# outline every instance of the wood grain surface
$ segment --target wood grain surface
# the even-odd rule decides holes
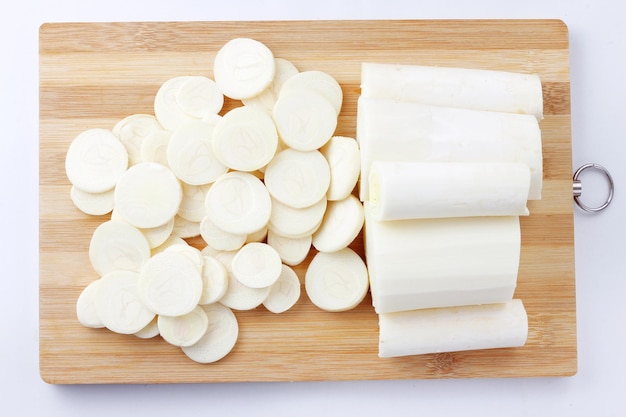
[[[43,24],[40,29],[40,369],[43,380],[59,384],[333,380],[559,376],[574,375],[577,369],[570,110],[569,48],[567,27],[558,20],[408,21],[346,21],[79,23]],[[74,136],[91,127],[111,128],[123,117],[137,113],[153,113],[152,103],[157,89],[166,79],[179,75],[212,75],[212,64],[216,51],[233,37],[252,37],[265,43],[277,56],[291,60],[301,71],[315,69],[330,72],[341,84],[345,97],[336,134],[355,136],[356,101],[360,92],[360,65],[363,61],[470,67],[539,73],[543,82],[545,119],[541,122],[544,158],[544,199],[528,204],[532,215],[522,219],[522,253],[516,297],[522,299],[529,315],[529,338],[523,348],[486,350],[385,359],[377,357],[378,325],[369,295],[357,309],[341,313],[325,313],[312,305],[304,292],[295,308],[279,316],[262,309],[236,313],[240,326],[240,338],[232,353],[218,363],[203,365],[192,362],[178,349],[157,338],[148,340],[80,326],[75,315],[75,302],[82,288],[97,277],[88,260],[88,246],[92,231],[108,216],[92,217],[82,214],[72,204],[64,168],[65,153]],[[361,236],[351,246],[363,255]],[[301,279],[312,254],[297,270]],[[224,111],[240,103],[228,100]]]

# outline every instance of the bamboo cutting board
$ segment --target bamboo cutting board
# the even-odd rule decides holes
[[[67,23],[45,24],[40,28],[40,367],[42,379],[50,383],[153,383],[498,377],[575,375],[577,369],[571,147],[568,30],[561,20],[499,20],[495,21],[317,21],[137,23]],[[336,135],[354,136],[362,61],[456,66],[539,73],[543,82],[545,118],[542,122],[544,162],[544,199],[530,204],[531,217],[522,218],[522,253],[516,297],[522,299],[529,314],[529,338],[524,348],[488,350],[387,359],[377,358],[378,326],[369,296],[357,309],[342,313],[325,313],[312,306],[304,292],[296,307],[277,316],[262,309],[236,313],[240,324],[240,338],[233,352],[218,363],[203,365],[192,362],[181,351],[158,338],[148,340],[114,334],[108,330],[83,328],[76,319],[75,302],[81,290],[97,277],[88,260],[88,244],[94,228],[109,217],[88,217],[73,207],[64,168],[65,152],[74,136],[91,127],[111,128],[119,120],[134,113],[153,113],[152,102],[159,85],[172,76],[201,74],[212,77],[212,61],[217,50],[233,37],[251,37],[266,43],[277,57],[289,59],[301,70],[325,70],[342,84],[345,98]],[[310,257],[296,270],[302,279]],[[363,254],[361,236],[351,246]],[[239,104],[228,100],[225,110]]]

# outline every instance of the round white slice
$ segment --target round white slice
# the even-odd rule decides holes
[[[110,220],[99,225],[95,230],[91,238],[89,248],[89,259],[95,271],[101,276],[115,270],[125,270],[138,272],[150,257],[150,246],[145,236],[136,228],[129,224],[122,221]]]
[[[166,153],[169,167],[179,179],[189,184],[196,185],[207,184],[213,182],[221,175],[227,172],[227,167],[220,162],[215,156],[213,152],[212,139],[214,129],[214,125],[206,122],[196,121],[197,122],[187,123],[174,130],[170,138]]]
[[[271,212],[271,200],[267,189],[261,180],[249,173],[233,171],[221,176],[208,191],[205,202],[207,216],[218,228],[230,233],[239,234],[247,234],[252,233],[266,226]]]
[[[165,249],[165,251],[170,252],[175,252],[183,254],[194,264],[199,272],[203,271],[204,261],[204,256],[200,250],[188,244],[184,245],[173,245]]]
[[[263,303],[264,307],[269,311],[277,314],[282,313],[290,309],[296,304],[300,297],[301,293],[301,284],[299,278],[293,269],[286,265],[282,265],[282,271],[277,281],[273,284],[269,294]]]
[[[285,237],[304,236],[312,234],[322,221],[327,205],[327,199],[323,196],[318,202],[308,207],[302,208],[294,208],[284,204],[273,198],[272,201],[272,210],[269,221],[269,226],[275,233]]]
[[[297,74],[299,72],[296,66],[288,60],[281,58],[275,58],[275,73],[271,84],[261,93],[259,95],[242,100],[244,105],[257,108],[271,114],[275,103],[278,98],[281,89],[286,80]]]
[[[153,115],[145,114],[133,114],[119,121],[112,129],[112,133],[116,135],[127,150],[129,161],[129,165],[133,165],[142,162],[141,151],[142,142],[153,133],[162,132],[163,128]]]
[[[146,238],[151,249],[161,246],[171,235],[174,225],[174,218],[168,222],[160,226],[155,227],[151,228],[140,228],[138,229]],[[111,213],[111,220],[120,221],[128,223],[125,219],[124,220],[117,210],[113,210]]]
[[[100,193],[110,190],[115,187],[119,179],[128,167],[128,154],[125,147],[120,141],[110,130],[95,128],[81,132],[71,143],[66,154],[65,165],[66,175],[71,183],[85,192]]]
[[[214,248],[209,245],[206,245],[201,251],[204,257],[205,256],[215,257],[220,254],[226,251],[224,251]]]
[[[268,226],[268,230],[275,234],[285,238],[294,239],[302,239],[313,235],[321,225],[321,221],[315,225],[310,229],[304,232],[297,234],[286,232],[286,233],[280,230],[275,227],[270,223]]]
[[[330,168],[322,154],[318,151],[303,152],[292,149],[285,149],[276,155],[268,165],[265,171],[265,184],[272,197],[286,205],[295,208],[302,208],[311,206],[320,201],[326,195],[330,182]]]
[[[319,252],[313,258],[305,274],[305,290],[312,303],[321,309],[333,312],[345,311],[356,307],[364,298],[369,288],[369,280],[366,265],[359,255],[350,248],[345,248],[339,251],[330,253]]]
[[[233,251],[221,251],[215,252],[211,255],[221,263],[226,269],[228,273],[232,273],[232,261],[234,257],[239,251],[235,250]]]
[[[228,272],[225,266],[213,256],[204,255],[204,264],[202,272],[203,286],[203,291],[198,304],[204,305],[218,302],[226,292],[228,287]]]
[[[155,318],[155,313],[146,307],[141,300],[138,294],[138,286],[139,274],[135,272],[116,270],[101,277],[100,283],[97,288],[96,299],[96,306],[98,315],[105,327],[114,332],[122,334],[133,334],[139,331],[149,324]]]
[[[255,232],[248,234],[245,243],[256,242],[263,242],[267,238],[268,232],[268,228],[269,227],[265,226],[264,227]]]
[[[183,238],[176,236],[172,235],[166,239],[162,244],[157,247],[153,248],[151,252],[152,256],[153,256],[158,253],[160,253],[164,251],[168,248],[175,245],[188,245],[188,244]]]
[[[205,333],[208,327],[208,318],[206,313],[200,306],[196,306],[191,312],[183,315],[174,317],[159,315],[157,321],[160,335],[164,340],[173,345],[181,347],[186,346],[191,346],[200,340]]]
[[[97,279],[88,284],[81,292],[77,300],[76,307],[76,312],[78,320],[84,326],[92,328],[103,328],[104,326],[101,319],[99,318],[96,306],[96,296],[98,287],[100,283],[100,279]]]
[[[174,219],[174,227],[172,231],[172,235],[183,239],[187,239],[195,237],[200,236],[200,222],[193,222],[184,218],[180,216],[176,215]]]
[[[70,198],[76,207],[85,214],[97,216],[109,213],[114,209],[114,188],[110,190],[99,193],[94,193],[86,192],[73,185],[70,191]]]
[[[332,201],[344,199],[353,191],[357,183],[360,172],[360,151],[356,140],[352,138],[341,136],[333,136],[328,143],[319,150],[324,156],[329,164],[331,175],[331,179],[329,189],[327,195],[327,199]]]
[[[267,165],[275,154],[278,144],[278,134],[274,123],[270,115],[263,111],[252,107],[242,106],[234,108],[224,115],[215,128],[212,139],[214,155],[222,164],[234,170],[245,171],[255,171]]]
[[[362,204],[355,195],[350,194],[347,198],[337,201],[332,201],[328,202],[328,206],[321,225],[313,235],[312,244],[319,252],[335,252],[348,246],[357,236],[363,227],[364,221],[364,209]]]
[[[271,287],[259,288],[251,288],[241,283],[230,270],[228,276],[228,287],[226,292],[218,302],[232,309],[242,311],[255,309],[257,307],[261,305],[268,295]],[[227,254],[231,252],[223,252]],[[225,265],[228,271],[228,266]]]
[[[152,321],[138,332],[134,333],[135,336],[142,339],[148,339],[153,338],[159,335],[158,320],[158,316],[155,315]]]
[[[141,143],[140,153],[141,161],[144,162],[156,162],[169,167],[166,152],[172,132],[168,130],[161,130],[152,133],[145,137]]]
[[[154,103],[154,113],[156,118],[163,128],[172,131],[187,123],[198,120],[181,108],[178,99],[178,93],[182,86],[193,76],[178,76],[166,80],[159,88],[155,96]]]
[[[197,266],[185,252],[166,250],[152,256],[141,271],[138,286],[139,297],[150,310],[159,315],[172,316],[180,316],[188,313],[196,307],[202,293],[202,276]]]
[[[191,346],[181,348],[185,355],[194,361],[200,363],[213,363],[223,358],[231,352],[235,345],[238,338],[239,331],[238,324],[235,314],[228,308],[219,304],[212,304],[210,305],[202,306],[208,318],[208,327],[203,337],[197,342]]]
[[[228,97],[241,100],[258,95],[269,86],[275,75],[275,65],[273,53],[269,48],[259,41],[248,38],[234,38],[224,44],[216,54],[213,67],[215,81],[222,92]]]
[[[224,96],[213,80],[204,76],[189,76],[181,85],[177,91],[176,98],[179,107],[190,116],[201,119],[220,112],[224,103]]]
[[[273,109],[273,116],[275,124],[281,138],[285,144],[294,149],[302,151],[310,151],[318,149],[325,145],[333,135],[337,126],[337,114],[332,104],[324,97],[317,92],[306,90],[294,90],[287,93],[281,94]]]
[[[175,223],[174,219],[172,219],[163,225],[151,228],[145,228],[139,229],[144,235],[148,241],[151,248],[155,248],[161,245],[170,237],[174,227]]]
[[[130,167],[121,177],[115,189],[115,210],[128,222],[132,225],[139,228],[150,228],[160,226],[168,222],[177,214],[182,198],[182,189],[178,180],[171,170],[160,164],[152,162],[145,162]]]
[[[201,222],[206,214],[205,205],[206,195],[212,184],[191,185],[183,182],[182,184],[183,197],[177,214],[181,217],[193,222]]]
[[[293,91],[300,90],[314,91],[326,98],[333,106],[337,116],[340,112],[343,100],[343,93],[340,85],[334,77],[325,72],[317,70],[310,70],[301,72],[285,81],[281,90],[281,95],[289,93]]]
[[[276,250],[266,243],[254,242],[245,245],[238,251],[232,261],[232,274],[243,284],[251,288],[263,288],[271,286],[277,280],[280,275],[282,262],[280,256]]]
[[[236,250],[242,247],[245,244],[248,234],[238,234],[227,232],[219,228],[212,222],[208,216],[200,222],[200,235],[207,244],[214,249],[227,251]]]
[[[310,234],[300,238],[294,238],[281,236],[271,231],[269,231],[267,239],[267,244],[273,247],[278,253],[283,263],[292,266],[298,265],[304,261],[308,254],[311,248],[312,238]]]

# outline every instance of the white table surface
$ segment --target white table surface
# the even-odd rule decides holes
[[[1,137],[0,162],[0,225],[0,416],[147,415],[155,416],[216,415],[349,415],[450,415],[455,412],[466,415],[551,416],[626,416],[625,358],[626,280],[624,201],[626,138],[624,131],[626,86],[626,29],[623,3],[618,0],[575,0],[565,1],[531,0],[511,2],[500,0],[438,0],[433,2],[316,0],[309,2],[265,1],[155,0],[148,1],[114,0],[91,2],[74,0],[54,1],[21,0],[0,5],[0,49],[1,53],[0,102]],[[380,19],[384,18],[559,18],[569,26],[570,34],[573,153],[574,168],[586,162],[597,162],[611,170],[617,187],[614,201],[606,211],[590,216],[576,209],[575,226],[579,370],[576,376],[563,378],[325,382],[297,383],[233,383],[229,384],[106,386],[56,386],[43,383],[38,373],[38,27],[45,22],[90,21],[243,20],[308,19]],[[587,175],[584,195],[590,203],[600,200],[605,187],[598,175]]]

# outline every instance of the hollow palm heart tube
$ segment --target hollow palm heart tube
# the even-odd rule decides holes
[[[505,216],[377,221],[372,216],[370,206],[365,203],[365,249],[369,272],[372,301],[377,313],[382,313],[429,308],[498,303],[512,299],[516,287],[520,257],[521,239],[519,216]]]
[[[529,115],[515,114],[434,106],[388,99],[362,97],[358,100],[357,135],[361,153],[360,199],[365,202],[369,197],[369,171],[373,161],[422,162],[479,162],[524,163],[529,167],[531,174],[531,181],[528,199],[536,200],[541,198],[543,170],[541,132],[536,117]]]
[[[543,102],[541,81],[538,75],[505,71],[436,66],[403,65],[376,63],[362,63],[362,96],[375,97],[417,102],[441,106],[533,115],[540,121],[543,117]]]
[[[374,161],[370,169],[369,188],[369,201],[373,217],[378,221],[429,218],[486,216],[516,216],[529,214],[526,206],[530,184],[530,171],[527,165],[519,163],[425,163],[382,161]]]
[[[528,334],[528,317],[521,300],[514,299],[504,303],[420,310],[382,314],[379,317],[380,334],[379,339],[379,357],[391,357],[482,349],[517,347],[525,345]]]

